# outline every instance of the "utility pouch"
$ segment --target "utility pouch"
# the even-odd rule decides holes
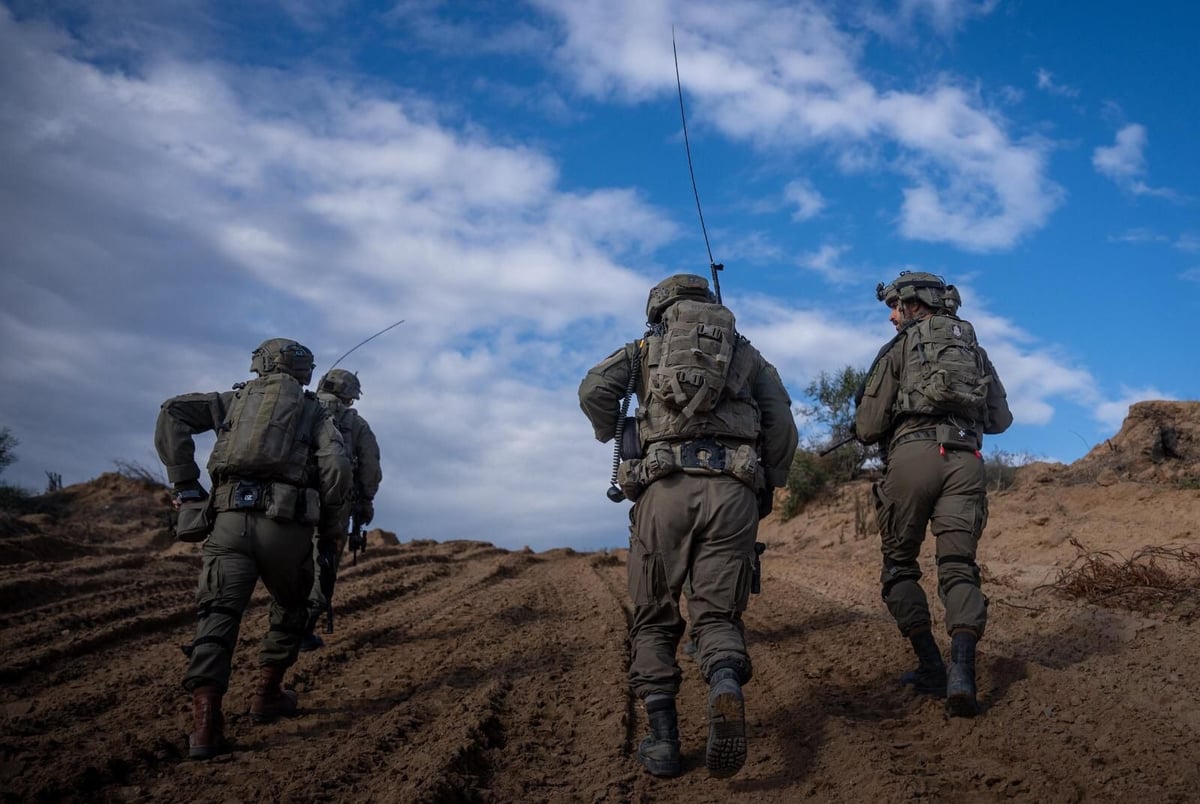
[[[258,482],[241,480],[235,484],[231,497],[231,505],[234,510],[263,509],[263,488]]]
[[[310,524],[314,525],[318,523],[320,519],[321,504],[319,492],[315,489],[311,488],[304,488],[302,494],[303,508],[297,512],[299,521],[305,524]]]
[[[180,506],[175,526],[175,536],[180,541],[188,543],[202,542],[210,534],[214,521],[213,511],[210,497],[205,500],[185,503]]]
[[[741,444],[732,454],[727,463],[726,471],[734,477],[744,483],[752,489],[756,490],[761,487],[757,485],[758,457],[755,449],[750,444]]]
[[[641,451],[638,433],[637,419],[634,417],[626,417],[619,450],[619,456],[621,460],[633,460],[641,457]]]
[[[935,430],[937,443],[945,450],[956,450],[976,452],[979,448],[979,441],[977,433],[973,430],[960,427],[947,423],[937,424]]]
[[[269,498],[266,506],[265,513],[268,518],[286,521],[295,521],[299,519],[298,513],[301,489],[293,485],[280,482],[271,482],[270,487]]]
[[[623,460],[619,465],[617,475],[617,484],[623,494],[632,502],[636,502],[645,488],[644,475],[641,459]]]

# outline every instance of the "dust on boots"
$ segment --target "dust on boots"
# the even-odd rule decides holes
[[[230,749],[224,735],[224,721],[221,706],[223,694],[219,687],[213,686],[201,686],[193,689],[193,730],[189,737],[189,758],[197,760],[209,759],[220,754],[228,753]]]
[[[911,685],[916,693],[941,698],[946,697],[947,679],[947,670],[935,639],[930,629],[927,628],[917,633],[911,634],[909,638],[919,663],[915,669],[904,673],[900,676],[900,682],[905,685]]]
[[[264,665],[260,667],[261,674],[259,684],[253,698],[249,714],[252,720],[258,723],[266,723],[271,722],[281,716],[288,717],[296,715],[298,710],[298,696],[293,690],[283,689],[281,685],[286,669],[278,666]]]
[[[744,699],[737,671],[727,667],[715,671],[710,678],[710,689],[707,702],[708,708],[709,730],[705,756],[705,765],[711,775],[718,778],[727,778],[737,773],[745,763],[747,755],[747,745],[744,706]]]
[[[676,706],[674,697],[664,694],[650,694],[645,699],[645,706],[652,733],[643,739],[637,750],[637,758],[650,774],[659,777],[675,777],[681,773],[682,768]]]
[[[976,693],[976,655],[977,635],[968,631],[956,631],[952,637],[950,663],[948,673],[946,709],[951,717],[974,717],[978,712]]]

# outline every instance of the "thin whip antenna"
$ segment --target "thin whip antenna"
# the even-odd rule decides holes
[[[329,370],[331,371],[334,368],[344,359],[356,350],[367,343],[394,328],[405,322],[403,318],[367,338],[357,344],[336,360]]]
[[[672,44],[682,125],[690,177],[700,222],[712,273],[715,294],[719,303],[721,299],[718,271],[724,268],[723,264],[716,263],[713,257],[702,211],[701,204],[694,172],[693,163],[686,123],[686,117],[679,69],[674,26],[672,26]]]

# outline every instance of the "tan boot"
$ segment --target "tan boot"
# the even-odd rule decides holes
[[[249,714],[254,721],[260,723],[270,722],[281,716],[290,717],[297,714],[298,698],[296,691],[281,688],[282,682],[286,669],[278,666],[264,665],[259,667],[261,673],[259,685],[253,698]]]
[[[193,705],[194,729],[189,738],[189,759],[207,759],[230,751],[223,732],[224,721],[221,709],[222,693],[217,686],[203,686],[193,689]]]

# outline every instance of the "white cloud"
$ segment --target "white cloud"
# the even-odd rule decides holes
[[[860,12],[863,23],[871,30],[889,39],[898,39],[905,36],[912,36],[912,27],[919,21],[925,21],[940,35],[948,37],[962,27],[970,18],[989,15],[998,4],[999,0],[983,0],[979,3],[972,0],[898,0],[893,7],[874,7],[881,4],[868,4],[866,9]]]
[[[841,255],[847,251],[849,247],[832,244],[824,244],[815,252],[802,255],[798,258],[798,263],[803,267],[813,270],[832,282],[844,282],[852,278],[853,272],[841,263]]]
[[[1122,387],[1120,396],[1116,399],[1100,401],[1093,409],[1093,417],[1100,423],[1115,433],[1119,429],[1128,415],[1129,407],[1135,403],[1147,400],[1169,400],[1177,398],[1154,387],[1134,388]]]
[[[807,179],[799,179],[788,183],[784,189],[784,196],[787,201],[796,206],[796,210],[792,214],[792,219],[796,221],[804,221],[816,216],[825,206],[825,201],[819,191]]]
[[[1053,95],[1072,98],[1078,97],[1079,91],[1077,88],[1062,84],[1057,83],[1054,79],[1052,73],[1040,67],[1036,72],[1037,87]]]
[[[1128,124],[1117,131],[1115,144],[1111,146],[1098,146],[1093,153],[1093,165],[1100,174],[1110,179],[1128,191],[1136,195],[1147,195],[1161,197],[1170,200],[1181,200],[1178,193],[1168,188],[1149,186],[1141,177],[1145,175],[1147,169],[1145,154],[1147,135],[1145,127],[1139,124]]]
[[[947,80],[922,91],[878,90],[859,72],[860,43],[842,31],[820,5],[806,4],[784,8],[755,4],[604,2],[543,2],[539,4],[558,15],[565,25],[565,39],[556,56],[586,94],[635,102],[675,92],[671,52],[663,46],[662,33],[674,22],[682,77],[692,119],[764,150],[816,147],[831,148],[837,164],[851,171],[879,165],[879,147],[899,149],[899,158],[881,164],[909,178],[898,215],[900,232],[909,238],[950,243],[973,252],[1005,248],[1042,226],[1062,199],[1062,190],[1045,175],[1046,145],[1035,139],[1015,141],[975,95]],[[913,4],[944,17],[969,6],[961,3]]]

